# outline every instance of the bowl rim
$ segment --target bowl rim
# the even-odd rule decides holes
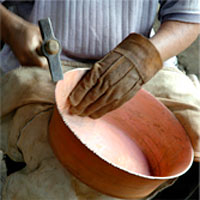
[[[96,155],[96,156],[107,164],[112,166],[122,171],[131,175],[135,175],[140,177],[143,178],[151,180],[165,180],[177,178],[184,174],[189,170],[193,163],[194,159],[194,151],[191,144],[190,152],[191,151],[190,156],[191,154],[190,161],[187,166],[184,170],[174,175],[168,176],[157,176],[145,175],[140,173],[134,172],[116,164],[111,162],[109,162],[109,160],[101,156],[96,152],[92,149],[87,146],[75,133],[71,128],[69,124],[65,121],[58,107],[57,98],[56,93],[57,85],[56,83],[55,94],[55,99],[56,105],[55,103],[56,109],[62,120],[65,125],[66,126],[67,126],[70,131],[80,142],[83,145],[92,153]],[[157,103],[166,108],[161,102],[157,100],[154,96],[144,89],[140,89],[149,95],[157,101]],[[71,70],[64,73],[64,76],[68,73],[79,70],[89,70],[86,68],[78,68]],[[168,109],[167,110],[168,112],[172,112]],[[188,137],[188,142],[190,142]],[[178,120],[177,121],[178,123]]]

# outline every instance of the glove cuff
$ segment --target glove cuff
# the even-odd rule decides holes
[[[162,60],[160,54],[156,48],[149,39],[139,34],[133,33],[132,33],[119,44],[113,51],[120,54],[125,57],[131,62],[138,72],[138,73],[143,81],[145,83],[153,77],[162,67]]]

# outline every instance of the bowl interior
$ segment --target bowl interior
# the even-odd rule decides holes
[[[102,159],[116,167],[126,171],[131,174],[153,178],[173,178],[179,176],[187,170],[192,163],[193,153],[190,142],[183,128],[169,110],[158,101],[151,95],[142,89],[136,95],[136,96],[119,108],[107,114],[101,118],[94,120],[88,117],[80,117],[75,115],[71,115],[68,113],[69,103],[67,99],[69,94],[86,71],[84,70],[77,70],[64,73],[64,80],[58,82],[56,86],[56,102],[58,110],[64,122],[83,144]]]

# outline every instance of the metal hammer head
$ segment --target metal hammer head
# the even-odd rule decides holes
[[[41,51],[43,55],[47,58],[50,70],[51,76],[53,81],[56,82],[63,79],[63,75],[62,70],[60,58],[61,48],[61,46],[59,42],[54,35],[52,24],[50,19],[48,18],[46,18],[38,21],[40,29],[42,35],[43,41],[41,48]]]

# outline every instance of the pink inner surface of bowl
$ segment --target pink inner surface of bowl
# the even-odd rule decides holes
[[[57,107],[65,123],[81,142],[102,159],[111,164],[121,169],[137,175],[147,176],[162,177],[177,176],[184,172],[192,164],[192,156],[193,154],[191,145],[185,132],[173,115],[164,106],[148,93],[143,90],[140,90],[135,97],[121,107],[107,114],[100,119],[94,120],[88,117],[80,117],[75,115],[71,115],[68,113],[69,103],[67,99],[70,93],[85,72],[85,70],[78,70],[65,73],[64,80],[58,82],[56,88],[56,99]]]

